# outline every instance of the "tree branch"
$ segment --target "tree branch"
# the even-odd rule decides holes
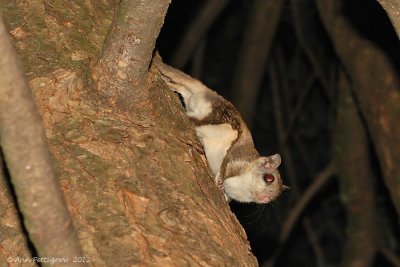
[[[315,12],[309,11],[312,10],[310,5],[313,5],[312,1],[304,0],[290,0],[290,9],[293,22],[294,31],[298,40],[312,67],[318,78],[321,83],[321,87],[327,98],[332,103],[332,93],[329,79],[328,79],[331,66],[328,62],[331,62],[326,48],[320,46],[320,44],[324,42],[320,34],[317,34],[317,30],[315,30]]]
[[[400,117],[400,80],[397,71],[386,54],[375,46],[368,40],[361,36],[357,30],[353,28],[340,11],[342,1],[317,0],[317,5],[324,24],[332,40],[335,49],[351,79],[356,99],[366,123],[377,153],[386,186],[390,192],[391,198],[396,208],[398,216],[400,213],[400,179],[397,177],[400,172],[400,125],[398,121]]]
[[[272,103],[274,111],[274,116],[276,132],[279,148],[282,152],[284,160],[283,163],[290,183],[292,194],[291,193],[292,198],[296,198],[299,193],[299,189],[297,185],[296,177],[295,172],[295,168],[293,163],[292,156],[288,147],[284,142],[284,137],[287,132],[285,128],[284,122],[285,122],[283,103],[279,86],[281,82],[283,88],[288,88],[284,81],[279,77],[278,73],[284,73],[283,59],[278,57],[278,53],[277,52],[276,59],[271,62],[268,67],[268,72],[270,80],[270,84]]]
[[[289,181],[290,179],[293,192],[292,197],[297,200],[299,192],[295,177],[295,168],[292,159],[292,152],[289,150],[284,138],[289,136],[288,130],[285,129],[284,122],[284,115],[290,112],[285,109],[285,105],[281,105],[286,101],[282,101],[282,95],[279,91],[278,73],[287,73],[281,51],[278,48],[273,61],[268,67],[268,71],[270,80],[270,85],[276,126],[279,146],[283,154],[285,168]],[[303,226],[313,248],[317,256],[317,260],[322,264],[324,262],[322,251],[318,245],[317,238],[313,230],[310,226],[310,221],[306,216],[303,220]],[[264,266],[273,266],[278,258],[282,250],[283,244],[287,239],[298,217],[297,217],[288,224],[284,224],[281,235],[286,232],[287,236],[282,241],[280,238],[281,244]],[[289,89],[289,86],[283,77],[279,77],[283,88],[286,93]],[[313,72],[310,77],[316,77]],[[310,86],[306,88],[312,88]],[[289,227],[289,231],[286,227]],[[301,106],[299,108],[300,111]]]
[[[341,265],[345,267],[350,266],[372,266],[377,250],[377,223],[376,218],[377,214],[375,204],[375,189],[372,181],[369,157],[367,134],[358,111],[353,97],[351,94],[351,87],[343,71],[340,76],[339,85],[339,95],[337,121],[335,129],[334,156],[340,181],[341,199],[346,211],[346,225],[347,239],[344,247]]]
[[[102,53],[98,61],[92,70],[92,78],[96,82],[98,91],[103,95],[107,97],[110,103],[116,103],[119,108],[126,110],[133,106],[133,102],[139,103],[143,101],[147,94],[138,94],[137,91],[142,89],[147,78],[147,74],[156,40],[160,31],[170,0],[162,0],[158,1],[150,0],[121,0],[113,21],[110,32],[103,48]]]
[[[326,266],[325,259],[322,246],[319,242],[317,234],[315,233],[315,229],[316,229],[312,224],[311,220],[305,217],[302,221],[303,226],[308,237],[310,241],[311,246],[313,249],[316,259],[317,265],[318,267],[322,267]]]
[[[11,180],[16,192],[19,208],[22,213],[27,231],[40,256],[56,258],[68,257],[71,262],[74,256],[82,256],[82,252],[68,211],[52,163],[51,157],[42,123],[27,81],[22,70],[22,66],[8,36],[8,32],[1,20],[0,23],[0,141],[4,154],[8,169],[11,175]]]
[[[202,7],[197,16],[193,21],[189,27],[188,27],[184,36],[178,47],[172,57],[171,61],[171,65],[175,67],[180,69],[184,67],[188,61],[190,57],[192,52],[201,39],[202,39],[209,28],[226,6],[229,2],[229,0],[208,0]]]
[[[379,251],[394,267],[400,267],[400,259],[398,255],[396,255],[396,253],[387,247],[383,246],[382,246]]]
[[[191,76],[197,79],[201,80],[204,65],[206,48],[206,40],[204,37],[198,44],[195,51],[194,52],[192,64],[191,69]]]
[[[238,61],[232,85],[233,91],[233,101],[248,125],[251,129],[255,104],[257,97],[259,88],[263,78],[267,60],[279,22],[285,1],[286,0],[268,1],[258,0],[253,2],[252,12],[243,41],[240,53],[238,57]]]
[[[282,228],[281,233],[278,240],[280,244],[284,244],[290,235],[290,234],[293,229],[295,224],[306,207],[311,200],[327,182],[331,176],[335,175],[335,166],[332,160],[319,174],[317,174],[313,182],[302,195],[297,201],[295,206],[290,211]],[[263,267],[272,267],[276,261],[282,249],[281,245],[274,253],[267,262],[263,263]]]
[[[312,198],[319,192],[320,188],[326,184],[330,177],[332,177],[335,173],[335,166],[333,162],[331,162],[318,174],[317,174],[311,185],[307,189],[301,196],[297,201],[295,206],[291,210],[283,226],[279,239],[279,243],[284,243],[289,236],[296,222]]]

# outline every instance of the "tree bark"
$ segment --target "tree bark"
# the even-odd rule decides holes
[[[341,197],[343,203],[346,210],[347,224],[347,239],[344,248],[341,266],[346,267],[364,267],[373,266],[378,247],[378,238],[377,213],[375,203],[375,188],[371,176],[372,172],[369,158],[368,141],[366,130],[363,124],[355,102],[351,92],[351,87],[343,71],[340,76],[339,87],[339,94],[337,123],[335,129],[334,156],[337,168],[337,173],[340,179]]]
[[[22,70],[22,66],[12,45],[5,26],[0,18],[0,78],[0,143],[17,197],[19,209],[22,213],[25,226],[33,243],[41,257],[74,259],[72,258],[82,256],[82,251],[73,227],[71,218],[68,211],[59,186],[58,179],[54,170],[43,126],[27,81]]]
[[[111,31],[106,40],[100,58],[92,70],[92,76],[100,93],[105,96],[110,103],[116,103],[118,107],[126,110],[133,106],[133,102],[141,102],[146,101],[138,96],[146,96],[137,92],[145,86],[148,69],[150,64],[151,56],[155,46],[156,39],[159,33],[165,17],[170,0],[155,1],[153,0],[122,0],[119,5],[111,27]]]
[[[317,2],[321,17],[334,45],[336,52],[343,63],[346,71],[351,78],[352,84],[356,98],[356,102],[359,103],[362,114],[365,119],[370,134],[377,154],[386,185],[390,193],[398,214],[400,214],[400,181],[398,177],[400,170],[400,124],[397,122],[400,117],[400,81],[395,68],[390,61],[386,54],[360,35],[349,23],[340,12],[340,1],[321,0],[317,0]]]
[[[57,1],[50,3],[39,0],[33,0],[28,2],[19,1],[0,4],[0,10],[6,15],[6,22],[28,74],[29,81],[43,120],[62,189],[82,246],[85,258],[91,264],[97,266],[188,266],[257,266],[256,260],[250,252],[245,233],[233,215],[211,176],[201,147],[176,95],[167,88],[156,72],[143,71],[151,57],[147,49],[136,52],[137,42],[122,44],[116,36],[109,36],[107,45],[100,61],[96,61],[101,49],[119,1]],[[143,58],[138,65],[133,62],[119,64],[123,53],[112,50],[119,45],[128,52],[127,59]],[[118,84],[118,70],[125,67],[127,76],[134,82],[132,86],[124,79]],[[11,246],[4,250],[0,250],[0,257],[17,256]],[[150,22],[157,24],[163,19],[142,19],[139,24]],[[138,77],[138,83],[134,83],[135,70],[144,72],[144,77]],[[148,10],[153,10],[160,2],[148,2]],[[13,243],[8,239],[1,239],[0,247]],[[89,67],[94,61],[101,62],[91,72]],[[143,38],[140,43],[147,41],[151,47],[153,40]],[[105,86],[109,81],[113,87],[109,89]],[[29,256],[29,249],[25,248],[25,254]],[[135,13],[126,10],[130,17]],[[122,29],[115,34],[121,36]]]

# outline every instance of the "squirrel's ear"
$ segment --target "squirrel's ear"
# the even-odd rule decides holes
[[[276,155],[273,155],[265,157],[261,157],[258,159],[258,163],[261,168],[272,169],[276,169],[281,163],[281,156],[278,154],[274,154]]]
[[[271,165],[271,168],[277,168],[281,163],[281,156],[278,154],[274,154],[276,155],[269,156],[268,158]]]

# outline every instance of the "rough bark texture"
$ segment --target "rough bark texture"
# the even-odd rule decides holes
[[[0,142],[15,191],[26,229],[40,256],[44,257],[72,259],[83,255],[67,209],[52,163],[51,157],[42,123],[20,61],[12,45],[6,29],[0,18],[0,73]]]
[[[339,94],[337,124],[335,129],[334,156],[337,168],[337,173],[340,179],[341,193],[341,198],[346,210],[348,238],[344,247],[344,254],[342,258],[341,266],[346,267],[365,267],[372,266],[378,248],[377,227],[377,214],[375,204],[375,189],[371,174],[373,173],[370,168],[371,164],[369,159],[367,134],[358,111],[352,95],[350,85],[344,73],[342,73],[339,84]]]
[[[136,90],[135,99],[124,112],[119,112],[109,103],[118,98],[117,91],[113,91],[109,99],[104,98],[106,77],[96,81],[101,93],[101,97],[91,88],[89,64],[95,60],[99,54],[118,1],[52,1],[50,5],[47,1],[32,0],[28,2],[18,1],[0,5],[0,10],[7,15],[6,21],[29,76],[29,81],[46,127],[46,132],[60,179],[60,183],[86,256],[91,264],[97,266],[256,266],[257,262],[250,252],[245,233],[228,207],[210,175],[201,147],[176,95],[167,89],[156,72],[144,78],[142,90]],[[28,248],[23,253],[6,244],[17,245],[5,237],[1,242],[0,257],[29,255]],[[114,66],[103,74],[110,79],[115,79]],[[4,213],[12,213],[10,204]]]
[[[350,75],[357,101],[360,106],[362,114],[365,118],[375,149],[377,152],[382,172],[384,176],[386,185],[390,193],[398,214],[400,214],[400,180],[398,176],[400,172],[400,126],[399,122],[400,114],[400,81],[395,68],[385,53],[370,42],[362,37],[349,23],[343,16],[340,9],[340,1],[321,0],[317,0],[318,7],[320,11],[321,17],[330,36],[334,45],[336,52],[343,63],[347,73]]]
[[[266,62],[273,42],[273,38],[275,34],[284,4],[285,0],[270,1],[256,0],[253,4],[251,17],[248,23],[241,50],[238,59],[237,67],[235,71],[234,79],[232,83],[233,93],[233,102],[250,128],[252,125],[253,115],[260,85],[266,68]]]
[[[111,30],[105,43],[101,56],[92,71],[92,76],[100,93],[104,96],[107,101],[111,103],[116,103],[118,107],[126,110],[133,106],[135,102],[142,102],[147,100],[138,96],[146,97],[146,95],[138,94],[137,90],[141,90],[144,87],[151,58],[155,45],[156,39],[159,33],[165,17],[170,0],[163,0],[159,1],[151,0],[121,0],[112,24]]]

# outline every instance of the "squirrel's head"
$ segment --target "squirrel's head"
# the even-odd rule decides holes
[[[266,157],[259,157],[252,162],[241,175],[228,178],[224,181],[224,185],[225,193],[231,198],[240,202],[246,202],[267,203],[275,199],[284,190],[289,188],[283,184],[278,169],[277,169],[281,163],[281,158],[279,154]]]

